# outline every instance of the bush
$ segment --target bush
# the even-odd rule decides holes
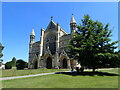
[[[9,63],[8,61],[5,65],[5,69],[11,69],[13,64],[13,62],[11,60]]]
[[[21,59],[17,60],[16,65],[17,69],[22,69],[27,68],[28,65],[27,62],[23,61],[24,60]]]
[[[11,69],[13,67],[17,67],[17,69],[21,69],[28,68],[28,63],[21,59],[20,59],[16,61],[16,60],[15,56],[12,60],[12,61],[6,63],[5,65],[5,69]]]

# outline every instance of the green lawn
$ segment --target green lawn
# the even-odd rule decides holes
[[[35,74],[44,73],[55,72],[64,71],[68,71],[71,69],[45,69],[41,68],[43,69],[38,69],[24,70],[15,70],[13,69],[14,70],[11,69],[6,70],[8,69],[5,70],[2,70],[2,76],[0,76],[1,77],[8,77],[17,76],[28,75]]]
[[[112,74],[118,74],[118,69],[114,69],[110,70],[106,70],[107,73],[108,72],[113,73],[109,75],[104,75],[103,73],[103,76],[96,75],[92,76],[88,75],[77,75],[75,76],[63,74],[59,74],[49,75],[41,76],[33,77],[25,78],[10,80],[6,80],[2,81],[3,88],[118,88],[118,76],[111,76]],[[103,71],[104,73],[105,71],[105,70]]]

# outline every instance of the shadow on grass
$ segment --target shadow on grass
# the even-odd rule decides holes
[[[97,72],[99,71],[93,72],[86,71],[82,72],[78,72],[80,73],[74,72],[57,72],[54,74],[62,74],[74,76],[96,76],[94,75],[101,76],[120,76],[119,74],[110,73],[104,72]]]

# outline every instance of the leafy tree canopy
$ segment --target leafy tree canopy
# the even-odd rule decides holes
[[[16,59],[17,58],[13,57],[12,62],[13,63],[12,66],[15,67],[16,67]]]
[[[20,59],[16,61],[16,59],[17,58],[13,57],[12,61],[10,61],[5,64],[5,68],[7,69],[11,69],[13,67],[17,67],[17,69],[23,69],[28,67],[28,63],[21,59]]]
[[[0,58],[3,56],[2,51],[4,48],[0,42]]]
[[[18,59],[16,63],[17,69],[22,69],[27,68],[28,63],[21,59],[19,59],[19,61]]]
[[[114,45],[117,43],[118,43],[118,41],[112,42],[111,43],[111,38],[109,38],[113,35],[111,35],[112,31],[109,28],[109,24],[103,25],[101,22],[97,21],[92,21],[94,20],[90,19],[90,16],[89,15],[85,15],[84,18],[85,19],[81,19],[81,23],[77,26],[77,30],[74,35],[72,39],[70,41],[70,45],[69,43],[70,50],[69,55],[73,57],[80,62],[81,66],[87,68],[92,68],[93,70],[93,71],[97,68],[99,68],[103,66],[108,66],[113,65],[109,62],[111,61],[107,61],[108,56],[112,56],[110,57],[114,58],[112,57],[116,55],[111,55],[115,53],[114,50],[118,47]],[[113,58],[111,62],[114,62],[115,61]],[[104,60],[103,58],[104,56]],[[106,60],[105,58],[106,56]]]
[[[13,64],[13,62],[11,60],[9,63],[8,61],[5,65],[5,69],[11,69]]]

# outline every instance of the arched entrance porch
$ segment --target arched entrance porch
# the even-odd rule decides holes
[[[38,69],[37,68],[38,63],[36,59],[34,62],[34,69]]]
[[[52,61],[51,57],[48,57],[46,61],[46,68],[51,69],[52,67]]]
[[[65,57],[62,61],[62,66],[63,68],[67,68],[67,61]]]

